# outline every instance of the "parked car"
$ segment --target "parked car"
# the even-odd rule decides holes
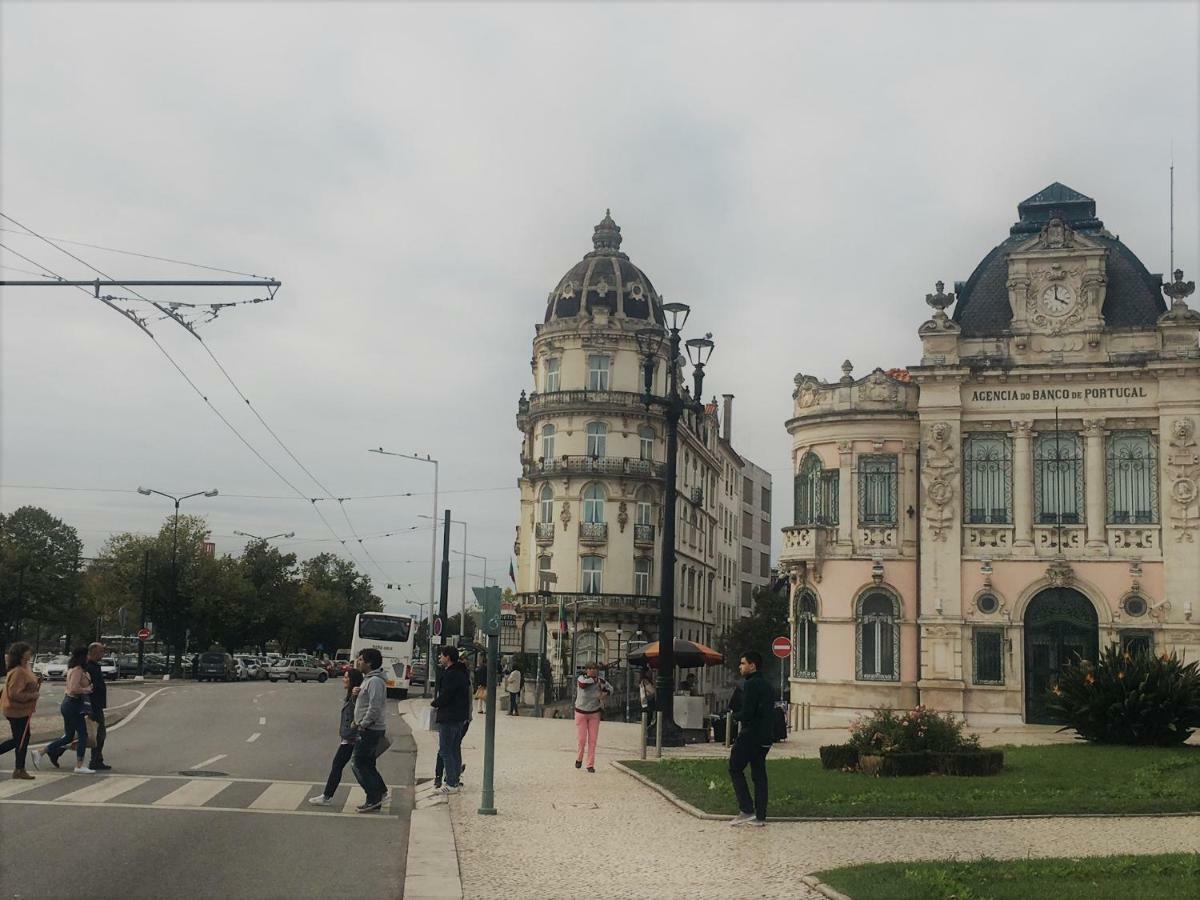
[[[44,664],[44,674],[47,680],[65,680],[69,658],[66,656],[56,656]]]
[[[273,683],[283,680],[290,682],[314,680],[322,684],[328,680],[328,673],[312,659],[307,657],[293,656],[281,660],[271,667],[268,673],[269,680]]]
[[[333,660],[325,658],[317,660],[317,661],[321,668],[323,668],[328,676],[332,677],[339,674],[338,669]]]
[[[131,654],[123,654],[117,657],[118,672],[120,676],[135,676],[139,673],[137,653]]]
[[[32,668],[34,674],[46,679],[46,666],[54,657],[50,654],[40,654],[33,659]]]
[[[410,685],[424,686],[427,674],[427,665],[423,660],[414,662],[411,668]]]
[[[236,658],[239,680],[255,680],[266,678],[267,670],[256,657],[244,656]]]
[[[233,657],[228,653],[216,651],[211,651],[199,654],[196,670],[196,677],[198,681],[212,680],[227,681],[237,679],[238,673]]]
[[[115,680],[119,678],[119,668],[117,659],[112,656],[106,656],[101,659],[99,665],[103,676],[105,680]]]
[[[335,670],[335,674],[339,676],[344,675],[353,665],[350,649],[338,649],[334,658]]]
[[[144,653],[144,661],[145,673],[152,675],[161,675],[166,674],[169,668],[167,659],[161,654]]]

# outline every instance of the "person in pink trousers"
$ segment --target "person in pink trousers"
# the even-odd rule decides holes
[[[586,748],[587,752],[587,772],[595,773],[595,759],[602,707],[611,690],[609,685],[598,673],[598,666],[594,663],[589,663],[585,668],[585,673],[577,678],[577,689],[574,713],[577,735],[577,758],[574,765],[577,769],[582,767]]]

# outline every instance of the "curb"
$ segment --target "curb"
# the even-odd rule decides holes
[[[463,891],[459,852],[448,799],[432,794],[432,781],[436,751],[431,756],[428,745],[422,749],[422,743],[428,741],[417,713],[416,700],[405,700],[398,704],[399,710],[412,732],[417,753],[414,774],[414,804],[410,819],[403,894],[404,900],[463,900]],[[417,786],[422,777],[426,778],[425,784]]]
[[[1200,823],[1200,811],[1180,812],[1094,813],[1041,813],[983,816],[943,816],[925,815],[816,817],[770,816],[769,822],[826,823],[855,822],[959,822],[1056,819],[1085,819],[1194,818]],[[679,809],[698,819],[712,821],[727,821],[731,815],[705,812],[680,798],[668,789],[619,762],[615,761],[610,765],[658,793]],[[834,892],[837,897],[845,896]]]
[[[830,900],[852,900],[852,898],[842,893],[827,885],[814,876],[806,875],[800,878],[801,882],[813,890]]]

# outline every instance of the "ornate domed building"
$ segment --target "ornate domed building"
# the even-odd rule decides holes
[[[640,329],[666,329],[662,299],[649,278],[621,250],[622,232],[608,213],[594,229],[593,249],[567,271],[550,293],[542,323],[537,325],[531,361],[534,390],[520,399],[516,423],[522,433],[520,518],[515,542],[517,631],[506,650],[535,654],[544,643],[556,676],[591,660],[617,665],[627,656],[629,641],[656,641],[661,577],[665,441],[663,413],[643,400],[644,363],[635,336]],[[726,401],[724,434],[715,401],[700,415],[686,414],[679,428],[676,635],[711,645],[737,615],[737,568],[742,462],[729,443],[730,396]],[[668,362],[666,341],[651,365],[654,394],[665,394]]]
[[[792,697],[836,718],[875,706],[927,705],[978,720],[1048,722],[1047,693],[1062,666],[1109,643],[1200,657],[1200,444],[1200,316],[1185,305],[1193,286],[1177,271],[1165,286],[1097,217],[1095,201],[1057,182],[1023,201],[1009,233],[950,294],[940,281],[926,299],[934,315],[918,328],[924,351],[918,366],[855,378],[848,361],[838,382],[797,374],[791,420],[796,499],[794,524],[785,530],[781,564],[791,574],[793,639]]]

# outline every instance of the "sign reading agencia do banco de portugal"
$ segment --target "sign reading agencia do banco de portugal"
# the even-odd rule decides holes
[[[1065,403],[1112,405],[1133,405],[1143,409],[1157,399],[1156,385],[1152,383],[1115,385],[1095,385],[1091,384],[1036,386],[1021,385],[1014,387],[992,388],[980,388],[972,387],[964,389],[964,405],[988,407],[997,405],[1020,404],[1026,407],[1043,405],[1048,408]]]

